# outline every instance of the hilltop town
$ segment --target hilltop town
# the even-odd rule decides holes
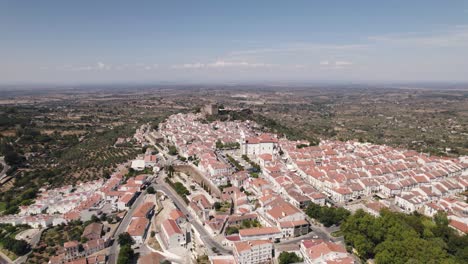
[[[356,249],[349,251],[352,244],[339,227],[353,213],[362,211],[377,218],[383,211],[432,218],[444,212],[453,234],[465,235],[468,230],[467,205],[462,194],[468,190],[468,161],[466,157],[454,158],[440,157],[414,151],[355,141],[322,140],[318,143],[301,140],[292,140],[274,133],[266,132],[255,121],[221,120],[217,118],[225,110],[211,104],[194,113],[180,113],[169,116],[156,127],[145,124],[138,128],[132,138],[118,138],[116,144],[131,142],[146,150],[135,159],[121,164],[106,178],[50,189],[42,188],[32,203],[19,206],[19,213],[0,216],[0,223],[18,228],[17,232],[27,233],[23,239],[36,246],[32,252],[16,259],[34,263],[125,263],[133,261],[140,263],[277,263],[288,259],[306,263],[358,263],[366,257]]]
[[[0,264],[468,264],[468,34],[468,1],[99,1],[44,1],[0,1],[0,256]]]

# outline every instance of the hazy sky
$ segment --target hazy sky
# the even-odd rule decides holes
[[[140,82],[163,81],[179,82],[244,81],[322,81],[326,80],[347,81],[468,81],[468,0],[408,0],[368,1],[350,0],[335,1],[311,0],[255,1],[225,0],[206,1],[200,0],[136,1],[100,0],[58,1],[38,0],[30,1],[14,0],[10,1],[0,0],[0,83],[68,82],[75,83],[136,81]]]

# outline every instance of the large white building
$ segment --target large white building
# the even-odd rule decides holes
[[[278,148],[278,139],[268,134],[263,134],[257,137],[250,137],[248,138],[242,137],[240,149],[242,155],[246,155],[250,157],[255,157],[262,154],[267,154],[274,155]]]
[[[271,263],[274,255],[273,247],[273,243],[271,241],[263,240],[250,240],[252,241],[234,242],[234,256],[236,263],[241,264],[256,264]]]

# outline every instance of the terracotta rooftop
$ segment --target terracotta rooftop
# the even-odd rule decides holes
[[[139,217],[131,220],[130,225],[129,224],[127,231],[131,236],[143,236],[149,223],[149,221],[147,218]]]
[[[166,232],[169,236],[171,236],[175,234],[182,234],[182,232],[181,230],[175,221],[171,219],[166,219],[166,220],[162,222],[162,227]]]
[[[241,237],[246,236],[266,235],[272,234],[281,233],[281,231],[276,227],[262,227],[258,228],[251,228],[238,230]]]
[[[137,208],[133,215],[133,217],[146,217],[150,211],[154,208],[154,203],[152,202],[145,202]]]

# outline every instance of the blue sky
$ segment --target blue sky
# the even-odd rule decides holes
[[[160,81],[181,82],[300,81],[468,81],[468,0],[434,1],[428,0],[354,1],[273,1],[177,1],[85,1],[43,1],[0,0],[0,83],[79,83],[106,82],[156,82]]]

